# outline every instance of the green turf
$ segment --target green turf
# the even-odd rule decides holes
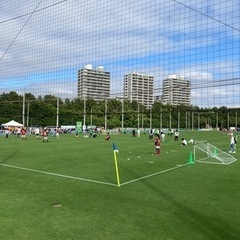
[[[44,143],[40,140],[35,140],[33,136],[29,136],[27,141],[18,140],[16,136],[10,136],[8,140],[0,136],[0,168],[1,202],[0,206],[1,220],[0,239],[23,240],[63,239],[102,240],[147,240],[198,240],[239,239],[240,233],[239,227],[240,223],[239,212],[240,187],[239,160],[230,165],[223,165],[196,163],[192,165],[187,164],[190,152],[193,151],[193,145],[183,146],[173,141],[173,137],[166,136],[167,141],[161,144],[161,157],[153,156],[155,150],[153,141],[149,141],[147,135],[133,138],[130,134],[112,135],[111,141],[105,141],[103,136],[99,135],[96,139],[83,138],[81,135],[77,140],[74,135],[66,134],[57,139],[50,136],[49,143]],[[204,140],[227,152],[229,145],[229,136],[220,132],[190,132],[180,132],[180,138]],[[121,187],[117,186],[112,145],[113,141],[119,148],[118,163]],[[239,158],[239,154],[235,153],[234,157]]]

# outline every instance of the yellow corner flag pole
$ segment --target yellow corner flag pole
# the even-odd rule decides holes
[[[117,153],[119,152],[118,149],[117,149],[115,144],[113,143],[114,158],[115,163],[116,175],[117,179],[117,183],[118,187],[120,187],[120,183],[119,174],[118,168]]]

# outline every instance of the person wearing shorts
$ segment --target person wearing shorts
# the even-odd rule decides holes
[[[39,139],[39,135],[40,131],[39,128],[36,128],[35,131],[35,138],[38,139]]]
[[[26,135],[26,128],[23,127],[21,130],[21,134],[22,140],[27,140]]]
[[[44,129],[42,133],[43,143],[46,142],[48,142],[48,130],[46,129]]]
[[[161,155],[160,154],[160,138],[158,134],[155,139],[155,143],[154,141],[156,151],[155,154],[157,156]]]

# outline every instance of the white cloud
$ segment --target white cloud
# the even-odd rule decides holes
[[[189,1],[178,1],[191,7],[189,9],[173,1],[139,0],[122,1],[102,0],[97,1],[89,0],[79,1],[75,0],[63,2],[59,5],[57,0],[45,0],[40,4],[39,9],[55,4],[54,6],[35,12],[0,62],[0,80],[3,85],[12,89],[28,88],[40,95],[55,89],[64,96],[73,96],[76,92],[77,70],[87,64],[104,65],[107,71],[111,71],[113,92],[121,92],[124,74],[136,70],[154,75],[156,80],[155,87],[160,88],[163,79],[172,72],[181,73],[193,81],[209,81],[224,77],[239,76],[239,56],[231,59],[227,57],[234,52],[227,53],[229,47],[221,48],[225,44],[234,47],[238,37],[234,30],[218,21],[239,28],[239,11],[234,10],[233,6],[239,6],[238,0],[220,2],[213,4],[201,0]],[[3,0],[0,4],[0,25],[1,29],[0,48],[0,58],[26,22],[30,15],[17,18],[16,17],[33,11],[39,1],[25,0],[24,2],[14,0],[10,1]],[[215,59],[221,50],[226,51],[225,56],[222,52],[218,64]],[[49,87],[43,90],[40,85],[44,81]],[[69,72],[64,76],[60,76],[67,68]],[[225,18],[230,15],[235,17],[232,24],[232,18]],[[13,21],[4,21],[15,17]],[[203,14],[209,14],[209,19]]]

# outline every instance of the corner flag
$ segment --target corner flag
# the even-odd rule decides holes
[[[118,153],[119,152],[115,144],[113,142],[113,150]]]
[[[119,153],[119,152],[115,144],[113,142],[113,146],[114,158],[115,164],[116,174],[118,187],[120,187],[120,182],[119,177],[118,166],[117,157],[117,153]]]

